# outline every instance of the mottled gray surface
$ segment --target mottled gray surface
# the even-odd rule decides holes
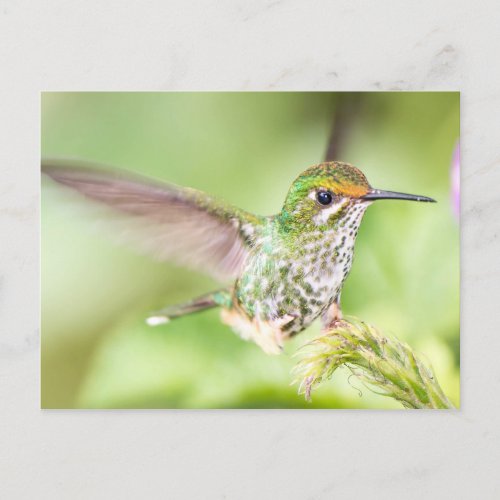
[[[204,2],[40,1],[1,1],[0,6],[1,113],[0,118],[0,232],[0,486],[2,498],[274,498],[306,499],[359,498],[362,493],[372,498],[498,498],[500,445],[498,385],[500,381],[498,310],[500,270],[500,149],[498,136],[500,115],[499,2],[399,1],[380,2],[271,0]],[[450,89],[462,91],[462,161],[463,167],[462,250],[462,367],[463,407],[459,412],[279,411],[39,411],[39,172],[39,91],[45,89],[176,90],[200,89],[421,90]]]

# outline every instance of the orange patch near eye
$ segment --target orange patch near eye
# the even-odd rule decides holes
[[[329,190],[333,193],[349,197],[358,198],[368,193],[368,187],[360,185],[339,183],[335,181],[330,179],[326,179],[322,184],[325,189]]]

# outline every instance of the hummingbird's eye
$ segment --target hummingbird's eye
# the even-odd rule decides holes
[[[333,197],[331,193],[327,191],[319,191],[316,196],[317,200],[321,205],[326,206],[330,205],[333,201]]]

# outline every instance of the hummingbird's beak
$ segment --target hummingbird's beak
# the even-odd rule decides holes
[[[404,200],[423,202],[436,202],[436,200],[428,197],[417,195],[408,194],[396,192],[374,189],[370,189],[368,193],[360,198],[363,200],[371,201],[383,199]]]

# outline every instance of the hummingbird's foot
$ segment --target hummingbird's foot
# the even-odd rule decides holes
[[[323,315],[322,318],[322,332],[326,333],[331,330],[340,326],[344,323],[342,312],[340,307],[339,300],[334,301]]]
[[[332,321],[328,324],[323,326],[322,329],[322,333],[327,333],[332,330],[344,325],[348,323],[343,319],[341,318]]]

